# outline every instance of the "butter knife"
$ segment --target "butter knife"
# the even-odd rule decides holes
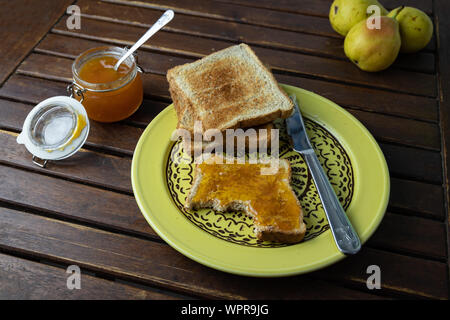
[[[360,240],[356,232],[352,226],[335,193],[311,145],[305,129],[304,123],[297,103],[295,94],[290,96],[294,104],[294,111],[293,115],[286,119],[287,131],[292,139],[295,151],[303,155],[305,160],[312,175],[314,181],[331,229],[337,247],[343,254],[355,254],[360,250],[361,246]]]

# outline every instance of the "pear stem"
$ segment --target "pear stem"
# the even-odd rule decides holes
[[[401,6],[394,14],[392,17],[394,19],[396,19],[396,17],[405,7],[406,6]]]

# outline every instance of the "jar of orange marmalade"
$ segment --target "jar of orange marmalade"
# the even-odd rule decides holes
[[[142,72],[137,63],[134,56],[130,55],[120,66],[116,72],[113,67],[116,63],[127,51],[119,47],[105,46],[91,49],[86,51],[77,57],[72,66],[73,82],[68,88],[74,97],[81,102],[85,108],[90,119],[101,122],[114,122],[122,120],[130,116],[138,109],[142,102],[143,98],[143,87],[141,75]]]

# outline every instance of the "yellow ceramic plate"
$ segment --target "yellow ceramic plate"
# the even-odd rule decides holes
[[[132,163],[132,183],[135,197],[144,216],[153,229],[172,247],[195,261],[216,269],[236,274],[265,277],[293,275],[312,271],[327,266],[344,258],[335,245],[319,198],[310,174],[302,157],[291,149],[282,120],[276,124],[280,129],[280,157],[288,159],[292,167],[292,184],[304,210],[307,232],[303,243],[291,245],[260,241],[255,238],[252,228],[252,220],[241,212],[219,213],[209,209],[193,211],[184,209],[183,204],[191,185],[193,165],[186,161],[191,158],[183,152],[181,143],[169,140],[178,120],[172,104],[159,114],[146,129],[137,144]],[[389,174],[383,154],[372,136],[362,124],[338,105],[314,93],[287,85],[282,85],[286,92],[296,94],[312,144],[347,214],[363,243],[372,235],[383,218],[389,196]]]

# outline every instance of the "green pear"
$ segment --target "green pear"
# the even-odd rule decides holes
[[[347,57],[362,70],[372,72],[380,71],[386,69],[395,61],[400,49],[401,41],[398,22],[394,18],[383,16],[379,18],[379,28],[369,28],[366,20],[361,21],[352,28],[347,35],[344,42],[344,50]]]
[[[433,23],[427,14],[420,10],[412,7],[400,7],[391,11],[388,16],[392,17],[396,15],[395,19],[398,21],[400,27],[401,43],[402,41],[400,51],[404,53],[411,53],[416,52],[424,48],[430,42],[433,32]]]
[[[388,11],[376,0],[335,0],[332,4],[330,8],[329,14],[329,18],[332,28],[337,32],[343,36],[346,36],[350,29],[355,25],[362,20],[364,20],[373,13],[367,13],[367,8],[371,5],[377,5],[380,9],[380,15],[384,16],[388,14]]]

